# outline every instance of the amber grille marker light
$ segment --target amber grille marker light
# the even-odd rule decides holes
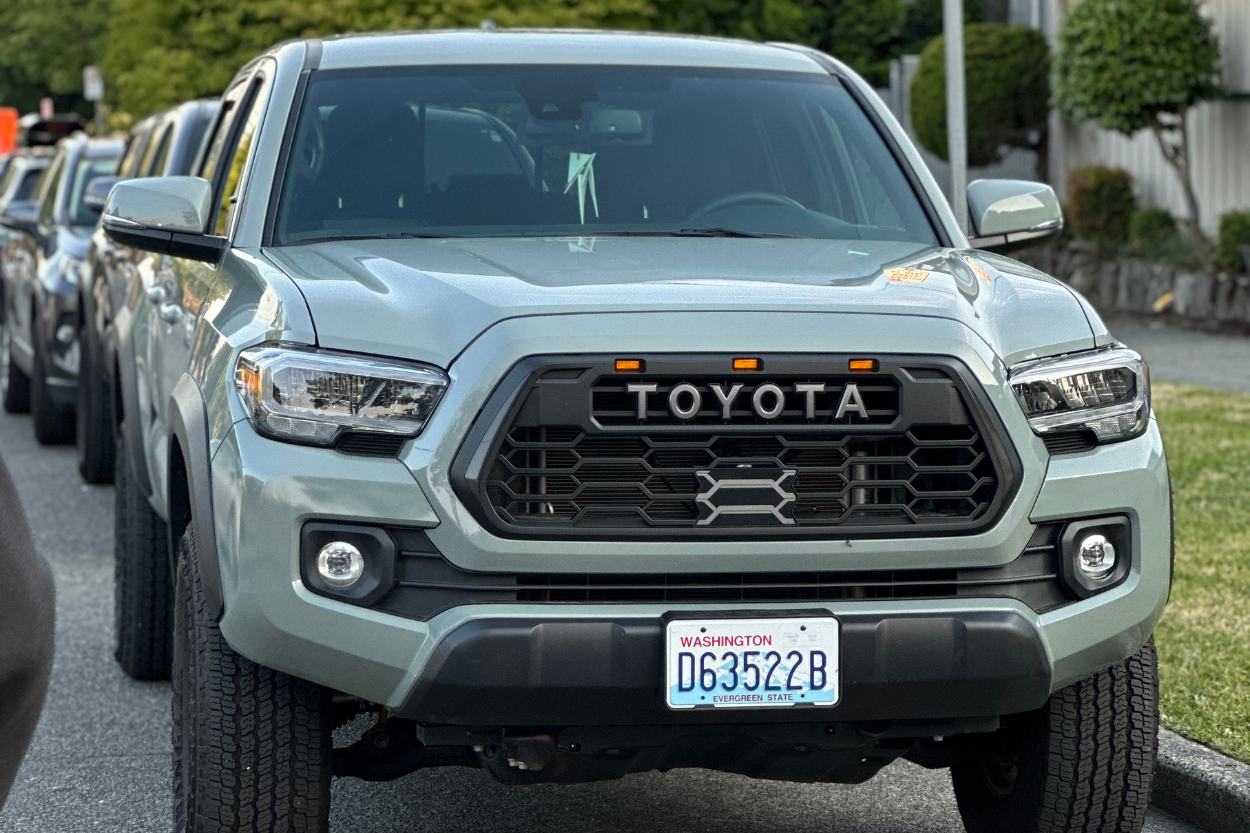
[[[643,360],[639,359],[616,359],[614,365],[616,372],[643,372],[645,369],[645,364]]]
[[[849,361],[849,372],[876,372],[878,369],[878,361],[875,359],[853,359]]]
[[[736,371],[757,371],[762,369],[762,360],[757,358],[735,358],[733,361],[733,369]]]

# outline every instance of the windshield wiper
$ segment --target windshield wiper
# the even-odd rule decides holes
[[[440,239],[462,237],[462,235],[452,235],[440,233],[400,232],[388,232],[386,233],[351,235],[341,235],[313,238],[294,242],[295,245],[306,244],[313,244],[331,242],[376,240],[397,239]]]
[[[808,239],[801,235],[796,235],[756,232],[720,227],[710,227],[708,228],[688,228],[676,230],[633,230],[611,231],[593,231],[582,236],[589,237],[639,236],[690,237],[758,238],[799,239]]]

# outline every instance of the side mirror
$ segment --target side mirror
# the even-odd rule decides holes
[[[969,184],[967,192],[971,224],[970,243],[974,248],[1009,250],[1061,232],[1064,224],[1062,210],[1052,187],[1042,183],[1012,180],[979,180]]]
[[[115,183],[106,202],[102,224],[107,235],[117,243],[146,251],[206,262],[217,262],[228,247],[227,238],[205,234],[204,230],[210,222],[212,205],[211,184],[198,177],[176,176],[129,180]]]
[[[43,236],[38,227],[39,205],[30,201],[21,201],[19,202],[11,202],[0,216],[0,223],[8,228],[30,234],[42,244]]]
[[[112,176],[101,176],[93,179],[89,182],[83,196],[83,202],[86,207],[101,214],[106,206],[109,195],[114,185],[126,179],[124,177]]]

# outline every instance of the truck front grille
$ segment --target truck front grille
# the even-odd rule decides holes
[[[846,358],[765,357],[763,372],[751,375],[727,373],[729,358],[659,357],[645,361],[654,374],[614,374],[610,360],[531,360],[512,374],[478,420],[452,471],[458,494],[489,529],[510,537],[663,537],[667,538],[824,536],[843,537],[967,533],[991,523],[1015,483],[1014,455],[991,429],[995,423],[956,363],[900,359],[881,362],[877,373],[848,374]],[[769,388],[759,405],[752,394],[763,386]],[[857,405],[840,415],[840,402]]]

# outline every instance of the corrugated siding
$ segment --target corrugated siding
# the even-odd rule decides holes
[[[1220,216],[1231,210],[1250,210],[1250,98],[1203,103],[1190,114],[1191,157],[1204,230],[1211,234],[1217,232]],[[1100,164],[1127,169],[1135,179],[1141,205],[1165,207],[1181,218],[1188,215],[1176,174],[1164,160],[1151,131],[1143,131],[1130,138],[1087,124],[1065,128],[1063,156],[1066,169],[1083,165]],[[1206,0],[1206,9],[1216,24],[1221,43],[1224,85],[1230,91],[1250,94],[1250,0]]]

